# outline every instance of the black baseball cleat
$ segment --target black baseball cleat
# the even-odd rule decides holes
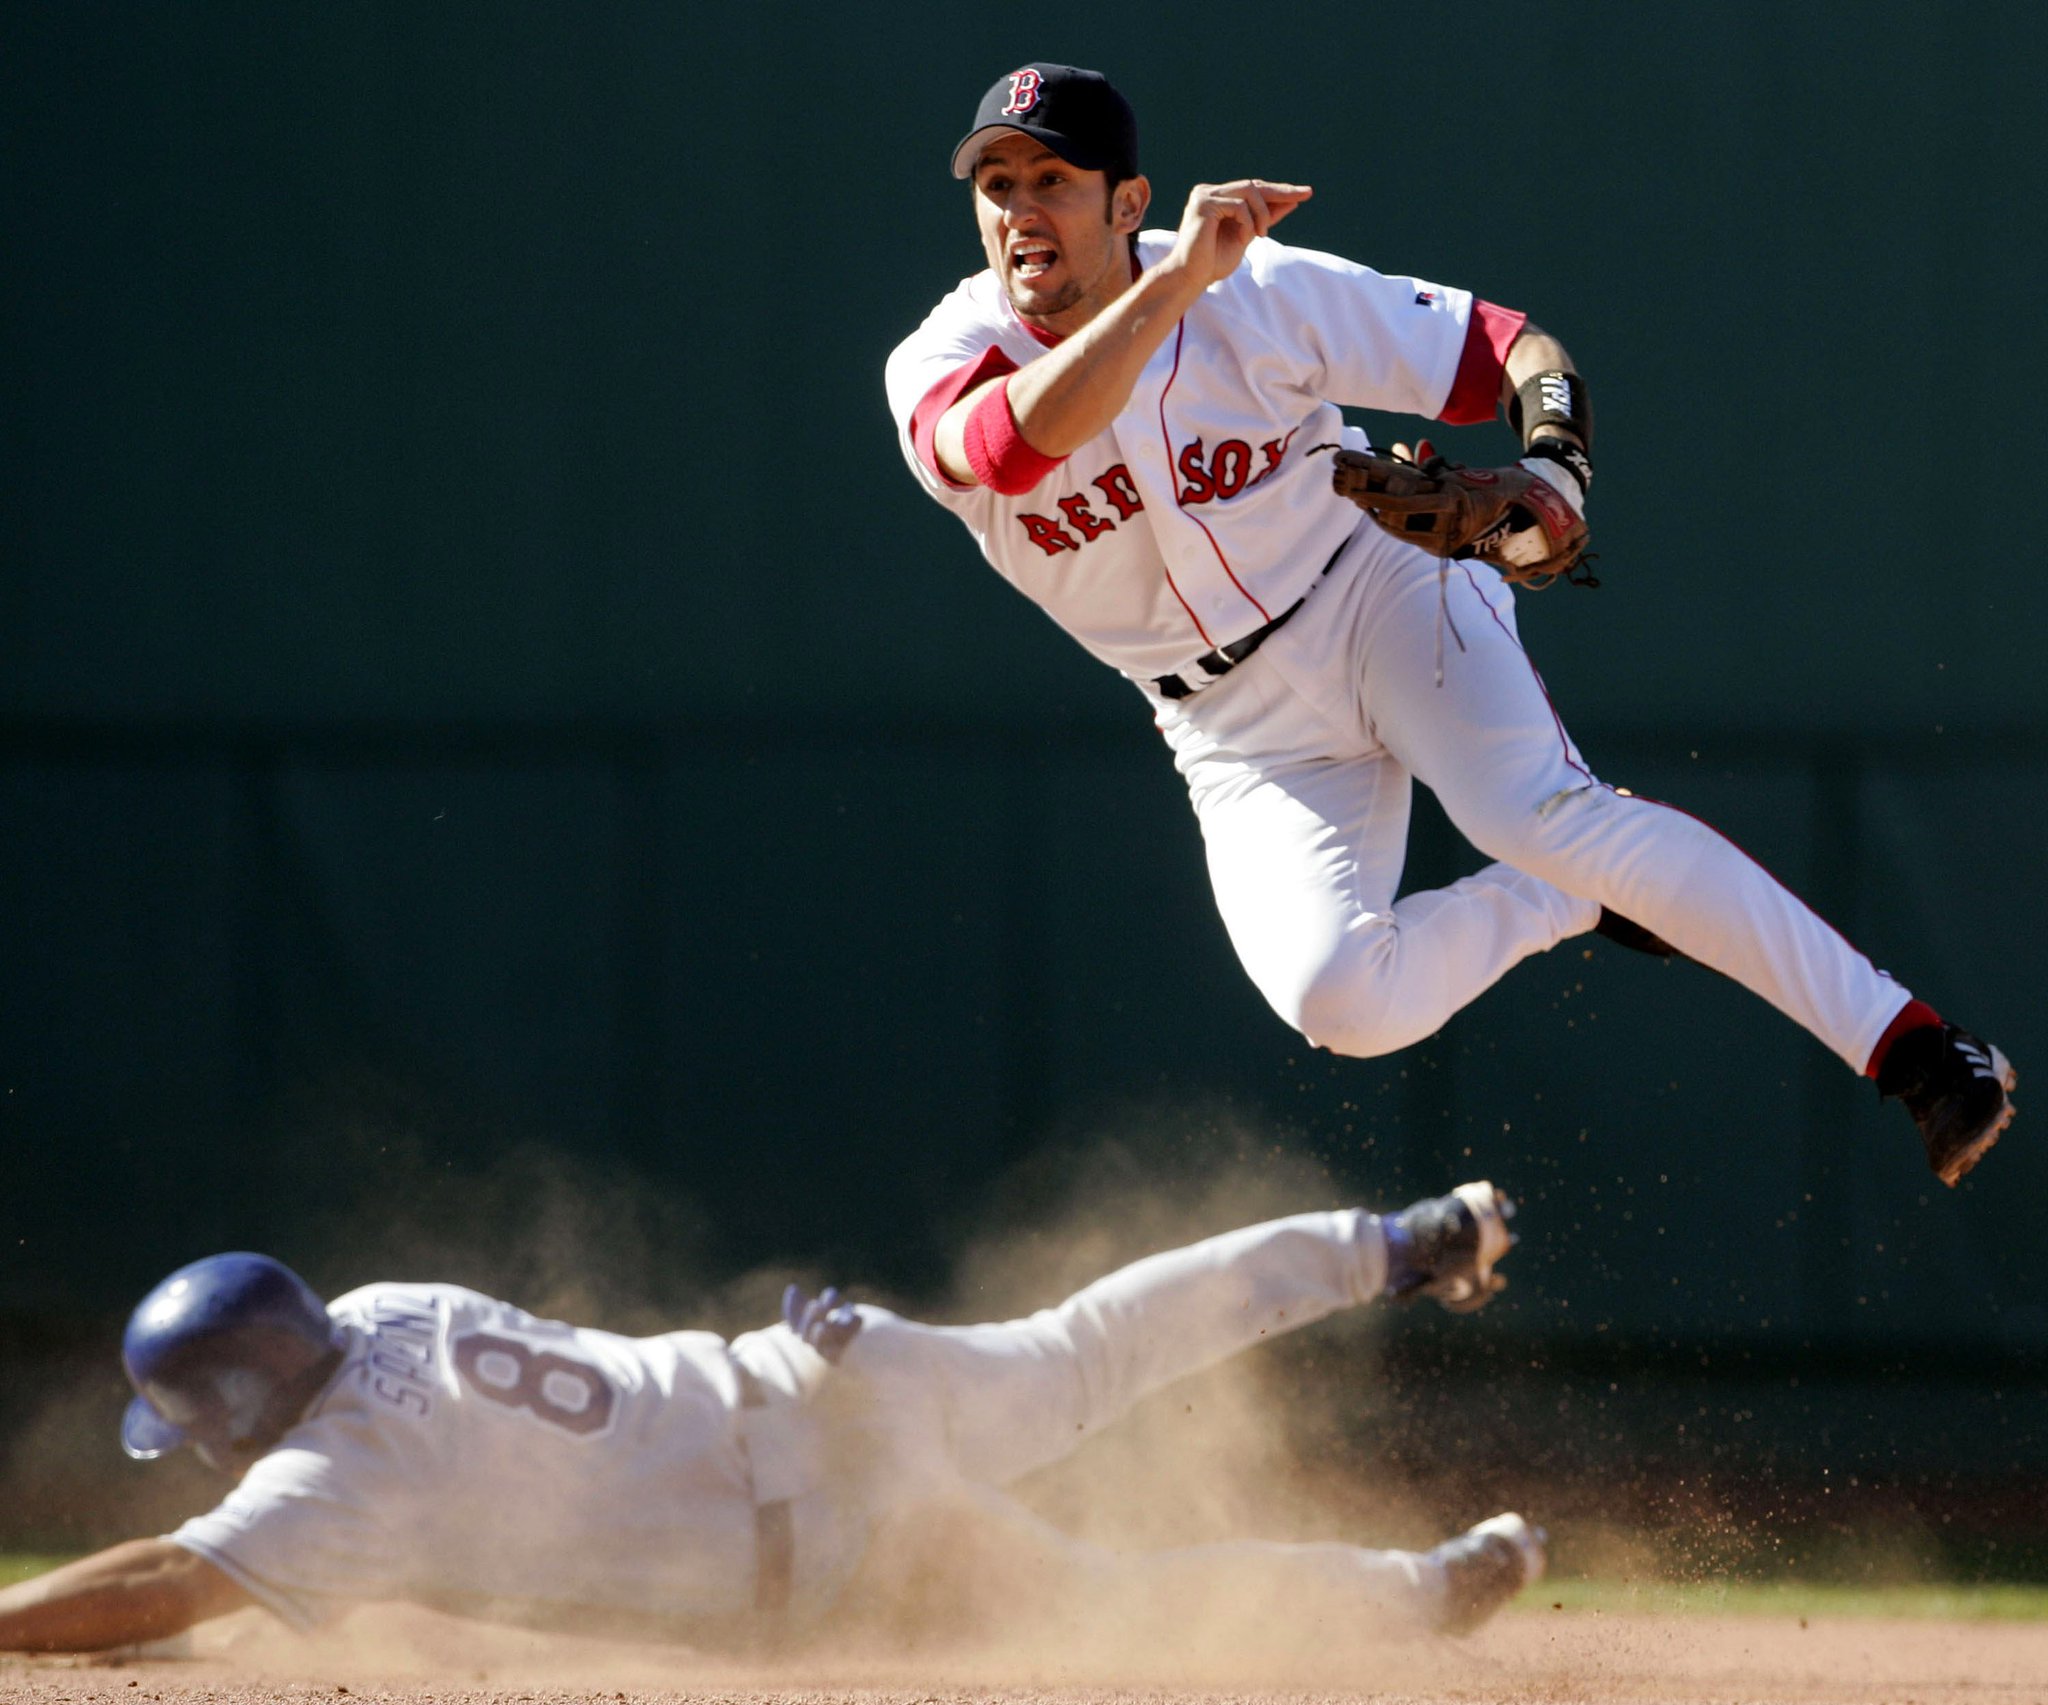
[[[1945,1185],[1953,1187],[1999,1139],[2015,1114],[2008,1093],[2016,1086],[2017,1074],[2000,1049],[1945,1021],[1907,1031],[1890,1044],[1877,1075],[1879,1096],[1902,1101],[1922,1135],[1930,1167]]]
[[[1387,1253],[1386,1294],[1400,1301],[1429,1295],[1451,1312],[1469,1312],[1484,1306],[1507,1282],[1492,1271],[1516,1241],[1505,1223],[1515,1213],[1513,1202],[1488,1181],[1460,1184],[1450,1195],[1422,1200],[1381,1220]]]
[[[1686,957],[1673,946],[1643,926],[1603,906],[1594,932],[1632,951],[1666,959]]]
[[[1458,1635],[1476,1629],[1528,1586],[1542,1578],[1546,1565],[1547,1534],[1511,1512],[1497,1515],[1433,1549],[1427,1556],[1443,1570],[1445,1590],[1434,1630]]]

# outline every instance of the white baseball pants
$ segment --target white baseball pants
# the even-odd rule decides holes
[[[1276,1012],[1315,1043],[1347,1056],[1383,1055],[1429,1036],[1519,960],[1593,928],[1604,905],[1761,995],[1859,1071],[1909,995],[1763,869],[1710,827],[1669,806],[1621,793],[1597,780],[1569,738],[1517,636],[1512,592],[1490,568],[1468,562],[1445,565],[1365,522],[1293,618],[1233,672],[1184,701],[1158,701],[1159,722],[1197,811],[1219,908],[1240,958]],[[1428,784],[1461,834],[1496,863],[1446,888],[1394,899],[1406,849],[1412,776]]]
[[[1118,1554],[1059,1533],[996,1492],[1029,1472],[1063,1457],[1150,1393],[1266,1339],[1375,1298],[1385,1282],[1385,1250],[1376,1216],[1349,1210],[1301,1215],[1250,1227],[1139,1261],[1089,1285],[1060,1305],[1008,1323],[957,1327],[926,1325],[862,1304],[863,1327],[824,1393],[827,1414],[880,1444],[887,1470],[870,1476],[871,1513],[878,1517],[930,1502],[969,1503],[992,1518],[1003,1537],[1071,1574],[1076,1583],[1168,1595],[1219,1590],[1315,1616],[1362,1621],[1427,1619],[1442,1596],[1442,1571],[1423,1555],[1333,1543],[1293,1544],[1252,1541]]]

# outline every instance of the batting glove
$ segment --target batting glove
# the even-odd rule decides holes
[[[828,1286],[814,1299],[795,1284],[789,1284],[781,1301],[784,1323],[801,1339],[819,1352],[828,1363],[836,1364],[862,1325],[861,1318],[853,1304],[845,1300],[837,1288]]]

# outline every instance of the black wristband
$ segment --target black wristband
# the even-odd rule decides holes
[[[1592,476],[1592,468],[1589,456],[1585,451],[1563,439],[1546,437],[1526,446],[1523,459],[1539,459],[1551,461],[1565,468],[1576,480],[1582,497],[1589,492]]]
[[[1560,427],[1573,433],[1585,447],[1590,448],[1593,423],[1586,383],[1578,374],[1554,371],[1536,374],[1519,386],[1508,412],[1509,426],[1529,445],[1538,429],[1545,426]]]

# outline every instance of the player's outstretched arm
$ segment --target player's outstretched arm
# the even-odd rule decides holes
[[[1265,234],[1314,193],[1309,186],[1249,179],[1192,189],[1172,250],[1099,313],[1050,352],[1003,379],[993,380],[961,397],[937,423],[935,453],[947,474],[960,483],[979,483],[965,450],[968,422],[978,404],[998,385],[1006,385],[1009,411],[1023,440],[1043,456],[1063,459],[1109,427],[1126,405],[1143,367],[1204,290],[1237,270],[1252,239]]]
[[[150,1538],[121,1544],[0,1590],[0,1650],[44,1652],[92,1651],[162,1639],[252,1603],[248,1594],[215,1566],[166,1538]]]

